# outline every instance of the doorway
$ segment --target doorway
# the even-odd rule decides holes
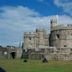
[[[16,55],[16,52],[11,52],[11,58],[15,59]]]

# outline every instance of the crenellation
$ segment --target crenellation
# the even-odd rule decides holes
[[[49,34],[48,35],[47,30],[41,28],[37,29],[36,30],[34,33],[35,33],[34,36],[35,35],[33,39],[34,40],[33,44],[36,51],[39,51],[41,48],[42,50],[42,51],[41,53],[41,50],[40,53],[37,54],[45,55],[49,60],[57,59],[55,60],[69,60],[70,59],[71,61],[72,57],[72,54],[71,56],[72,50],[71,51],[72,47],[72,25],[66,25],[68,26],[62,25],[59,24],[58,26],[57,18],[55,19],[56,18],[52,19],[51,18],[50,24],[51,22],[50,26],[51,24],[51,30]],[[32,33],[30,33],[33,37],[33,33],[32,31]],[[24,44],[25,43],[25,39],[27,41],[25,38],[24,40]],[[28,38],[30,36],[28,33]],[[28,44],[25,44],[26,45],[28,46]],[[24,48],[26,48],[25,46]],[[42,52],[44,52],[43,54]]]

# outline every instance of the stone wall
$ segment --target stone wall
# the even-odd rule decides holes
[[[24,35],[24,48],[23,49],[36,48],[38,48],[39,44],[40,45],[48,46],[49,44],[49,40],[48,35],[45,29],[36,29],[36,31],[34,32],[26,32]]]
[[[58,48],[65,47],[72,47],[72,29],[57,29],[59,30],[55,30],[51,31],[49,39],[50,45],[50,46],[54,46]]]

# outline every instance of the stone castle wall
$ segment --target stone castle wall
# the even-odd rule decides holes
[[[65,47],[70,47],[71,49],[72,45],[72,29],[58,29],[60,30],[55,30],[51,31],[50,36],[50,46],[54,46],[58,48]]]
[[[39,56],[41,56],[41,54],[42,54],[46,54],[47,59],[48,58],[49,59],[64,60],[72,60],[72,26],[70,25],[66,26],[60,25],[58,25],[57,19],[51,19],[51,23],[50,21],[51,25],[50,23],[51,27],[51,30],[49,36],[47,33],[45,29],[36,29],[36,31],[34,33],[30,32],[31,33],[26,33],[24,36],[24,49],[37,49],[38,50],[40,48],[47,49],[45,48],[49,49],[47,50],[43,53],[42,52],[38,53],[40,52],[37,53],[35,52],[31,53],[30,54],[29,56],[32,58],[31,56],[33,56],[33,59],[34,58],[36,57],[34,56],[36,55],[40,54]],[[52,46],[54,50],[54,52],[52,53],[50,52]],[[48,52],[49,52],[51,53],[47,53],[47,54],[45,53]],[[34,53],[35,53],[35,54],[35,55],[34,55],[33,55]]]
[[[46,32],[46,31],[42,29],[38,29],[34,32],[25,33],[24,38],[24,49],[33,48],[38,48],[40,44],[41,45],[45,45],[43,46],[47,45],[48,46],[49,45],[48,36],[45,32]]]

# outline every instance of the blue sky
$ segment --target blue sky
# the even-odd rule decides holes
[[[57,7],[54,3],[53,0],[1,0],[0,3],[1,3],[0,6],[22,6],[27,7],[31,9],[35,9],[34,10],[39,12],[40,13],[45,16],[46,15],[52,15],[53,13],[53,15],[58,13],[59,14],[63,14],[62,9]]]
[[[50,24],[50,18],[51,20],[54,16],[55,19],[56,15],[58,15],[58,23],[61,24],[72,24],[72,0],[0,0],[0,45],[6,46],[7,45],[17,45],[22,41],[23,41],[24,32],[33,31],[37,28],[42,27],[47,29],[48,30],[49,30]]]

